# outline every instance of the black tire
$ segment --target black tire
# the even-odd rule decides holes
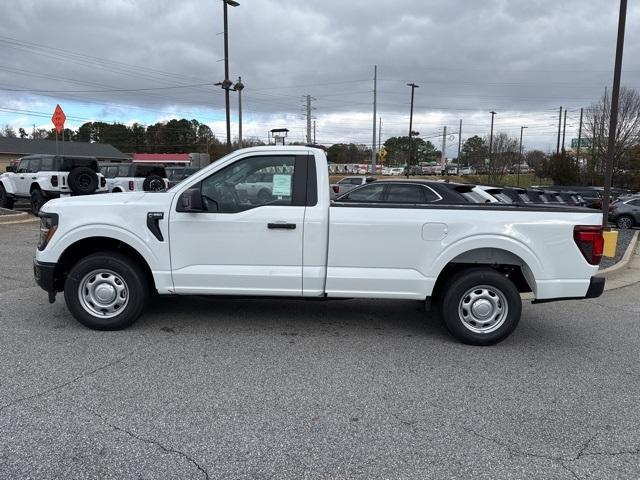
[[[39,188],[35,188],[31,193],[30,200],[31,211],[34,215],[38,215],[40,210],[47,200],[44,196]]]
[[[616,220],[616,224],[619,229],[630,229],[634,227],[634,219],[631,217],[626,215],[622,215]]]
[[[460,271],[451,278],[444,287],[445,292],[441,304],[442,317],[447,328],[452,335],[462,342],[471,345],[485,346],[497,343],[509,336],[516,327],[520,319],[522,306],[519,292],[513,282],[495,270],[488,268],[471,268]]]
[[[67,180],[68,186],[73,192],[79,195],[85,195],[94,193],[98,187],[98,176],[90,167],[77,167],[70,170]]]
[[[13,209],[14,202],[13,198],[9,197],[3,185],[1,183],[0,185],[0,207],[2,208],[9,209]]]
[[[73,266],[66,279],[64,289],[64,296],[68,308],[76,320],[87,327],[96,330],[117,330],[125,328],[134,323],[145,310],[149,296],[149,290],[144,274],[138,264],[130,258],[117,252],[104,252],[90,255],[81,260]],[[102,305],[91,301],[101,301],[100,295],[104,301]]]
[[[152,174],[145,178],[143,185],[143,191],[163,191],[166,189],[166,185],[164,179],[158,175]]]

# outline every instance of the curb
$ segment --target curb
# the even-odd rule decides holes
[[[637,244],[640,233],[640,231],[636,231],[629,244],[621,260],[615,264],[605,269],[598,272],[598,275],[607,275],[615,272],[627,266],[631,258]]]
[[[0,226],[5,225],[10,225],[15,224],[35,222],[39,220],[37,217],[33,217],[29,215],[29,214],[25,212],[9,215],[4,215],[0,216]]]

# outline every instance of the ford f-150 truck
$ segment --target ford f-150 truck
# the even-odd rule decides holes
[[[166,192],[137,192],[57,199],[45,204],[41,212],[41,234],[34,261],[35,279],[54,302],[57,292],[63,292],[68,308],[77,321],[93,329],[110,330],[128,327],[143,313],[150,295],[225,295],[318,298],[374,298],[424,301],[429,308],[438,304],[448,331],[465,343],[480,345],[494,344],[511,334],[521,317],[521,292],[532,292],[536,302],[597,297],[603,292],[604,279],[595,277],[604,247],[599,214],[587,209],[508,204],[418,203],[395,197],[395,201],[330,200],[327,160],[322,150],[307,147],[258,147],[237,151],[198,172]],[[255,174],[270,172],[271,195],[261,200],[241,198],[237,191]],[[410,188],[429,188],[418,183],[407,183]]]

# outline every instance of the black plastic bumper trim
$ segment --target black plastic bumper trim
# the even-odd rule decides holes
[[[55,273],[56,263],[38,262],[34,257],[33,266],[35,280],[37,285],[47,292],[53,292],[57,291],[57,288],[55,280]]]

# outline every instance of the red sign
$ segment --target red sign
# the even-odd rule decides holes
[[[57,132],[60,133],[63,131],[64,125],[66,118],[66,116],[63,111],[59,104],[57,104],[55,110],[51,119],[55,127]]]

